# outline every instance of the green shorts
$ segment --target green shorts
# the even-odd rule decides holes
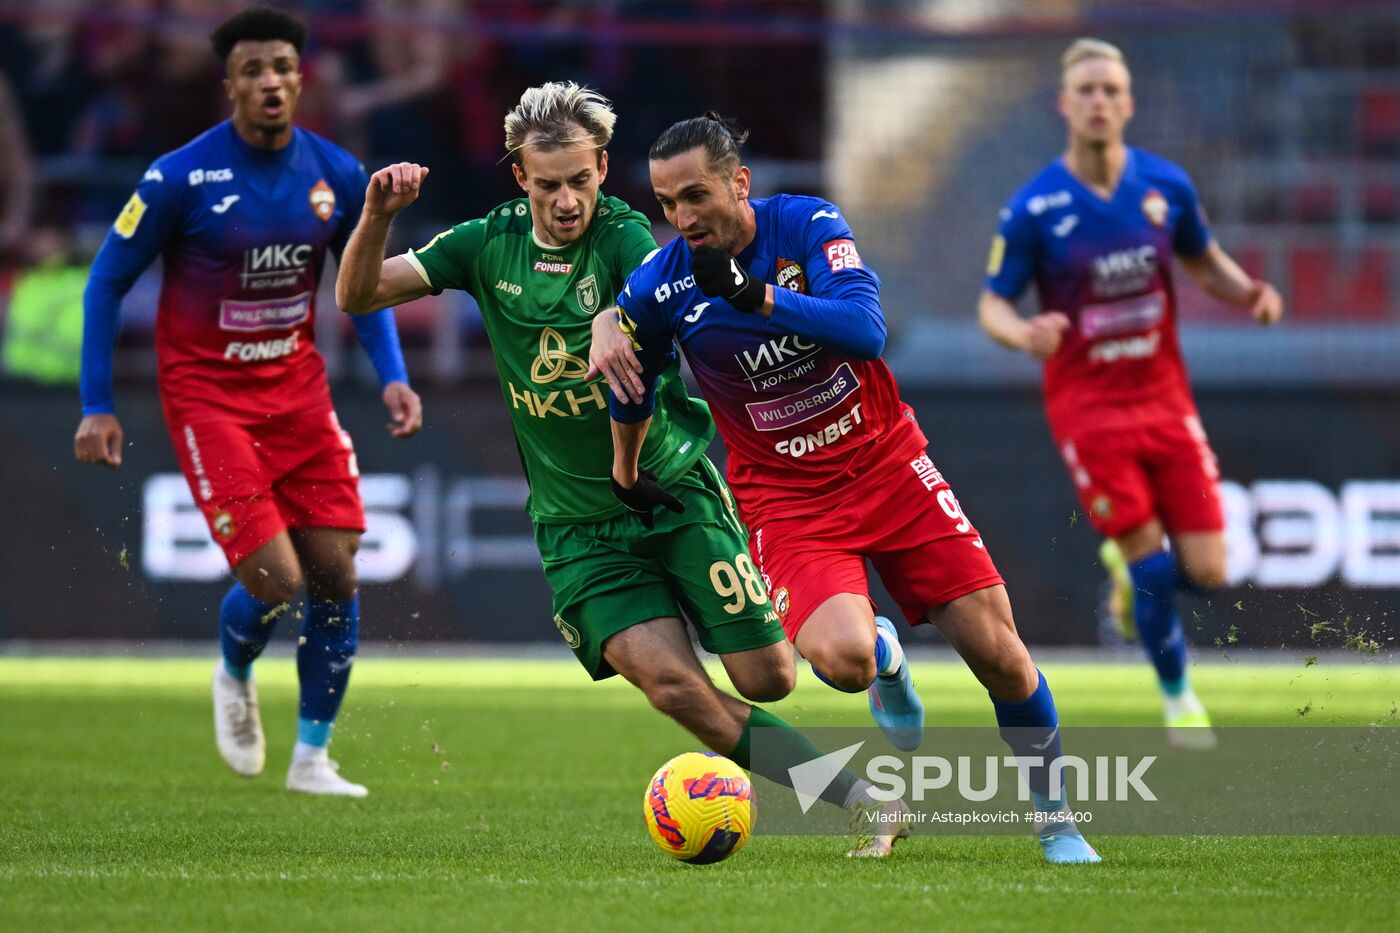
[[[686,507],[681,515],[664,508],[655,509],[655,529],[648,531],[630,511],[598,523],[536,524],[535,534],[547,580],[553,592],[554,623],[595,681],[616,674],[603,657],[604,641],[632,625],[662,617],[688,618],[705,650],[720,655],[775,645],[786,638],[749,553],[747,532],[735,513],[729,491],[713,465],[703,457],[669,489]]]

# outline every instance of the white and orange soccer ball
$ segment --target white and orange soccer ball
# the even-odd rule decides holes
[[[649,783],[644,799],[644,817],[649,834],[659,848],[673,858],[693,864],[709,864],[723,860],[741,849],[751,833],[755,815],[750,781],[743,769],[729,759],[713,753],[688,752],[677,756],[661,766]]]

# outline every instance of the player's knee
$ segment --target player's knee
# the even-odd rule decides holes
[[[313,598],[335,602],[347,602],[355,597],[358,587],[358,577],[352,563],[348,568],[334,572],[313,574],[308,576],[308,589]]]
[[[856,693],[865,691],[874,681],[877,672],[872,648],[868,655],[852,652],[824,652],[814,657],[808,658],[814,669],[825,682],[843,692]]]
[[[336,602],[346,602],[353,598],[358,588],[358,579],[353,550],[346,550],[337,553],[318,555],[314,563],[308,561],[306,567],[307,586],[312,598]]]
[[[260,569],[247,574],[241,575],[240,579],[244,586],[254,598],[264,603],[275,604],[289,603],[296,598],[305,583],[299,569],[289,569],[273,572]]]
[[[980,653],[973,667],[981,683],[997,697],[1029,697],[1038,686],[1039,676],[1035,665],[1023,643],[1015,636],[994,640]]]
[[[1226,568],[1224,560],[1193,564],[1183,568],[1186,575],[1194,585],[1202,589],[1217,589],[1226,586]]]

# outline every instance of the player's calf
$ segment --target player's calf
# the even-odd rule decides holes
[[[929,610],[928,617],[959,654],[982,685],[995,697],[1009,701],[1018,701],[1030,696],[1037,688],[1039,676],[1032,659],[1017,633],[1004,585],[996,585],[971,592],[944,605]]]

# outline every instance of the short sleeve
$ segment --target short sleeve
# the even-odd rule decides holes
[[[600,250],[616,271],[618,281],[624,280],[634,272],[657,248],[649,220],[641,213],[625,207],[612,212],[610,217],[598,219],[604,224]]]
[[[1014,202],[1002,210],[998,230],[992,242],[987,264],[985,285],[989,290],[1011,301],[1018,299],[1033,277],[1039,256],[1038,238],[1033,222],[1024,208]]]
[[[437,234],[424,246],[404,254],[409,263],[417,270],[435,295],[448,288],[473,292],[473,268],[485,242],[486,219],[478,219],[461,224]]]

